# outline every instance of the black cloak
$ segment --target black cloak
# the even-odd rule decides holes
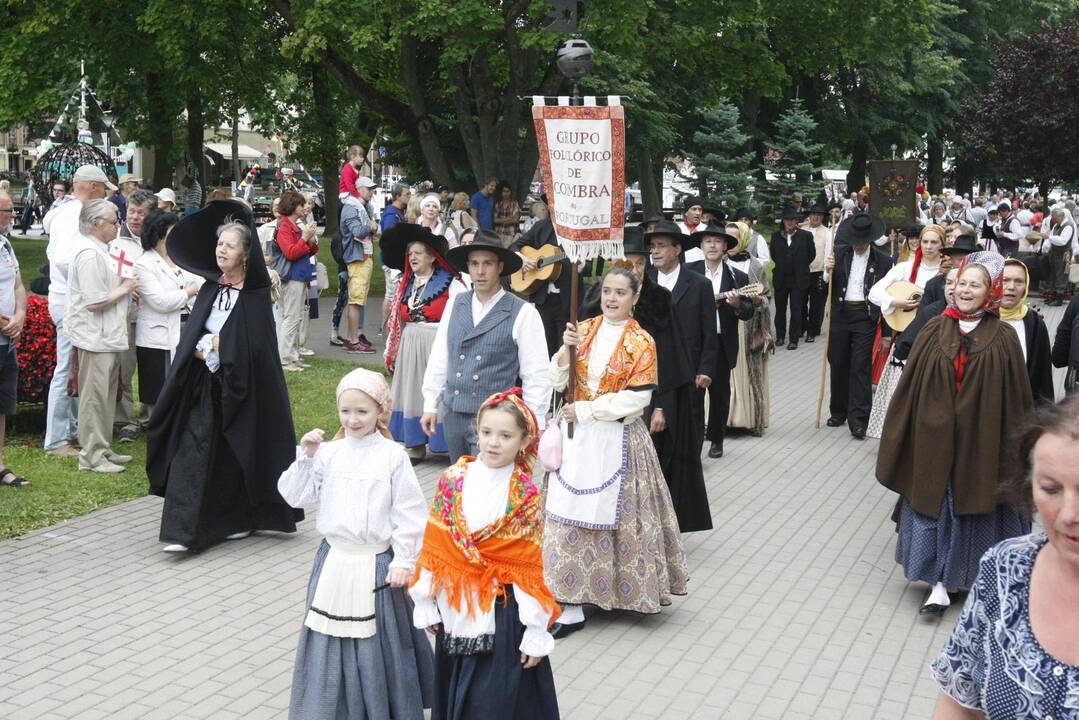
[[[184,218],[173,229],[167,241],[169,256],[182,268],[206,278],[185,327],[148,429],[147,472],[152,493],[165,498],[161,539],[195,548],[207,545],[236,532],[264,529],[293,532],[304,511],[290,508],[277,492],[277,481],[294,459],[296,442],[287,391],[277,349],[269,277],[250,211],[243,203],[227,200],[211,202],[206,208]],[[219,333],[220,369],[213,374],[193,355],[221,286],[215,254],[217,226],[231,218],[250,226],[251,241],[243,288],[231,290],[235,306]]]
[[[647,427],[654,407],[662,408],[668,424],[665,431],[651,435],[668,486],[681,532],[690,532],[713,529],[712,521],[703,474],[699,443],[705,429],[695,427],[694,413],[688,411],[692,406],[695,376],[674,320],[672,296],[668,290],[656,284],[646,275],[641,287],[641,295],[632,316],[655,341],[657,354],[658,384],[649,407],[645,409],[643,419]],[[580,310],[580,319],[587,319],[601,314],[600,303],[601,283],[596,282],[587,289]]]
[[[1033,308],[1029,308],[1023,320],[1026,351],[1026,362],[1031,384],[1033,399],[1036,404],[1042,401],[1055,402],[1055,391],[1052,373],[1051,350],[1049,335],[1045,322]]]

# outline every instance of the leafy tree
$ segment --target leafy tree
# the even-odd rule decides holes
[[[1054,184],[1079,181],[1079,168],[1073,160],[1079,149],[1079,34],[1079,16],[1054,26],[1048,23],[1013,46],[1001,48],[993,64],[994,76],[984,95],[968,109],[964,142],[973,154],[981,158],[984,170],[995,169],[997,175],[1014,183],[1034,181],[1045,197]]]
[[[762,170],[775,175],[775,180],[764,184],[758,191],[768,207],[777,212],[790,201],[794,192],[801,192],[807,200],[815,197],[824,185],[819,179],[820,169],[819,163],[823,144],[812,139],[818,124],[805,109],[803,100],[796,98],[790,102],[789,109],[774,122],[772,140],[766,143],[768,150]]]
[[[684,155],[692,165],[700,191],[705,197],[733,211],[748,204],[750,194],[747,188],[753,184],[752,178],[754,153],[745,151],[750,137],[741,130],[738,108],[725,99],[715,106],[698,111],[703,121],[692,137],[691,150]]]

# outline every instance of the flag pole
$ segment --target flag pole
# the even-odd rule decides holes
[[[576,332],[578,319],[578,289],[579,277],[578,262],[570,261],[570,279],[571,283],[570,298],[569,320]],[[567,386],[563,393],[563,403],[567,393],[572,403],[576,381],[576,347],[567,348],[569,361]],[[572,95],[570,99],[570,106],[576,106],[584,105],[579,92],[578,82],[575,78],[572,82]],[[571,440],[574,436],[574,423],[568,421],[567,428],[567,435]]]

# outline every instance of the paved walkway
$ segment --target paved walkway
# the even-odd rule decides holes
[[[586,630],[559,642],[552,658],[562,712],[565,718],[898,719],[931,716],[938,693],[926,667],[948,635],[958,613],[957,605],[938,621],[918,616],[925,588],[907,583],[894,562],[894,527],[889,518],[896,498],[872,480],[876,441],[857,442],[843,429],[813,429],[822,343],[778,351],[770,367],[773,403],[772,424],[762,438],[738,437],[728,440],[726,458],[705,461],[715,531],[684,536],[692,578],[689,594],[655,617],[610,613],[592,617]],[[307,577],[317,541],[312,513],[295,536],[264,534],[185,558],[161,553],[157,537],[161,500],[146,497],[0,544],[0,648],[0,717],[15,720],[158,718],[285,718]],[[430,496],[440,465],[430,460],[418,467],[424,489]],[[1051,327],[1061,310],[1050,310]]]

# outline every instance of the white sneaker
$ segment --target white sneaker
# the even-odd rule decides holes
[[[316,354],[313,350],[306,348],[301,348],[298,355],[307,357],[312,356]]]
[[[165,552],[175,553],[182,552],[187,552],[189,548],[186,546],[179,544],[169,544],[164,547],[163,550]]]
[[[227,535],[224,540],[236,540],[243,539],[251,535],[251,531],[243,531]]]
[[[129,455],[118,454],[108,450],[105,454],[106,459],[113,463],[122,465],[129,463],[133,460],[133,456]]]
[[[83,472],[87,470],[100,473],[121,473],[127,469],[123,466],[106,460],[98,465],[91,467],[84,467],[80,465],[79,470]]]

